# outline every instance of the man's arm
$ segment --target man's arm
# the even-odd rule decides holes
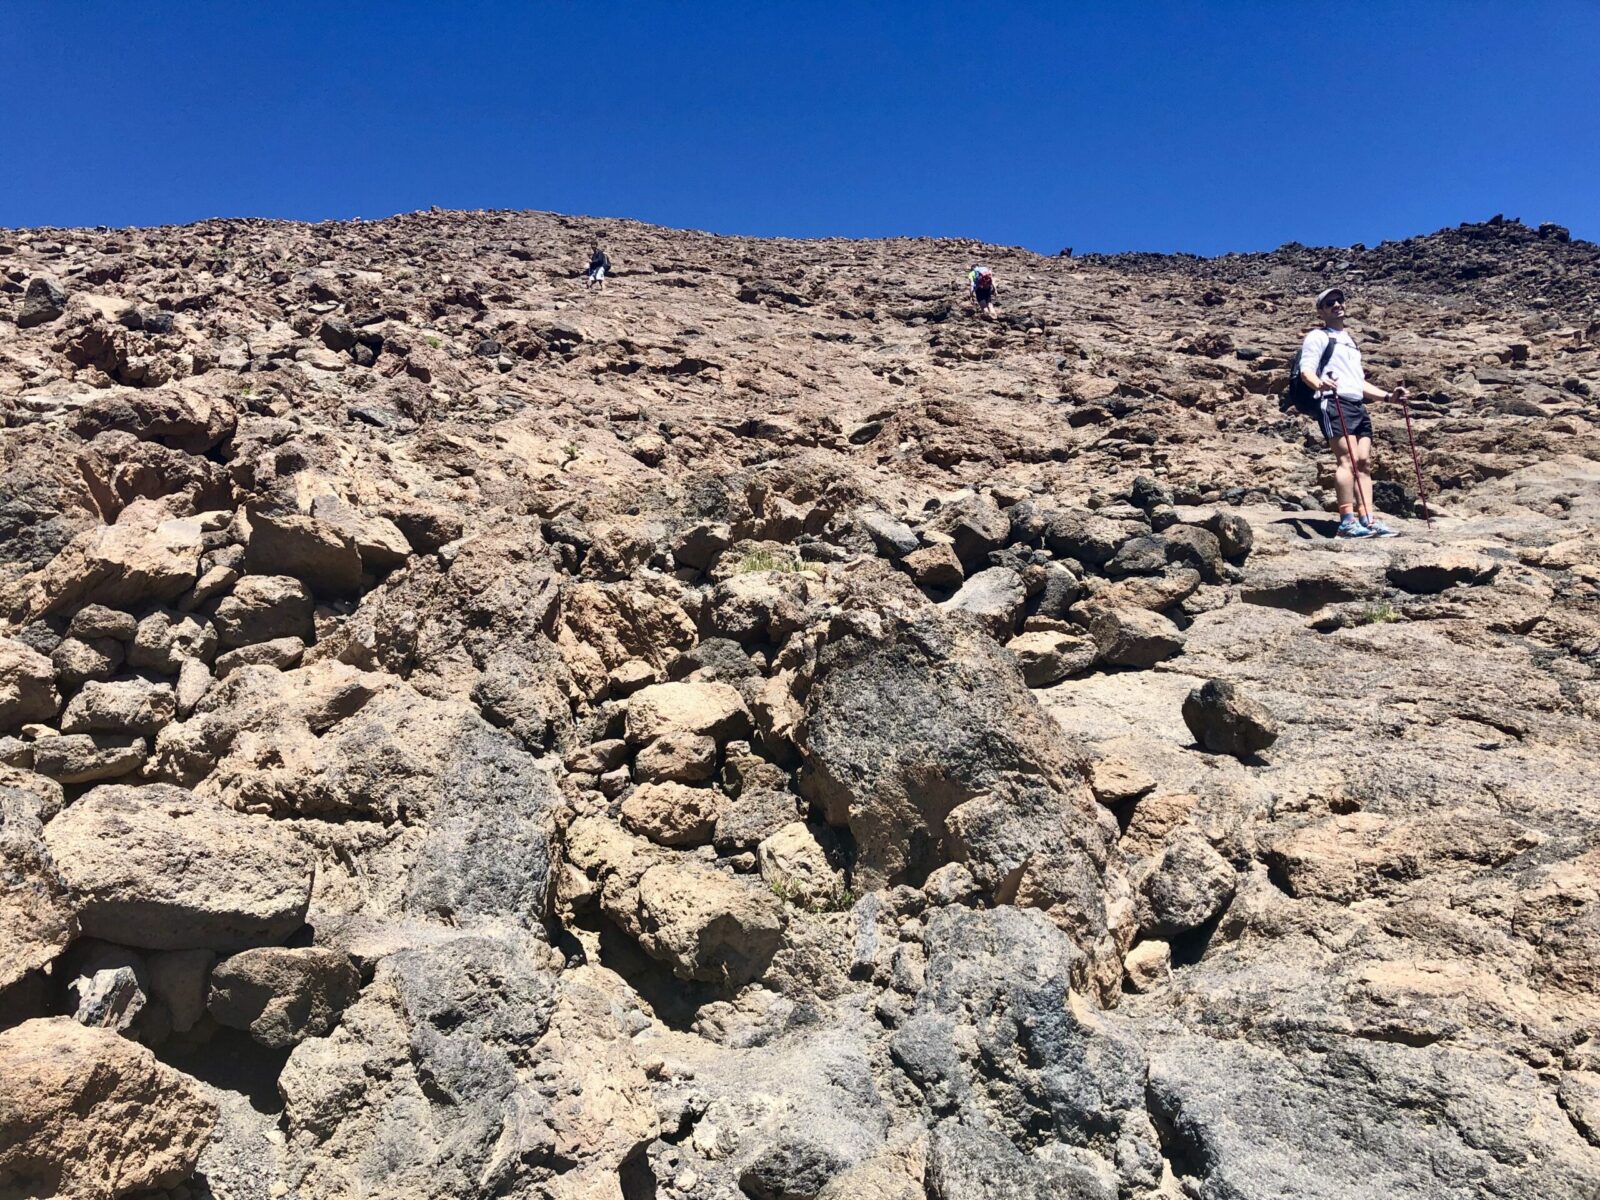
[[[1398,386],[1392,391],[1387,392],[1375,386],[1369,382],[1364,381],[1363,390],[1363,399],[1368,400],[1388,400],[1392,398],[1402,398],[1407,394],[1404,386]]]
[[[1329,335],[1322,329],[1312,329],[1306,336],[1301,349],[1300,359],[1302,380],[1308,388],[1314,392],[1327,390],[1317,372],[1317,366]]]

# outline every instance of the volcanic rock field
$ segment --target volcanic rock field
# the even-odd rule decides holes
[[[1313,1200],[1596,1200],[1600,1172],[1600,247],[1502,217],[1392,244],[1223,256],[1047,256],[953,239],[766,241],[536,213],[433,211],[368,222],[221,220],[165,229],[0,229],[0,1197],[168,1200]],[[1335,541],[1331,454],[1277,399],[1320,288],[1341,284],[1372,381],[1410,386],[1415,469],[1400,407],[1375,403],[1377,501],[1400,538]],[[962,278],[980,260],[995,269],[999,311],[974,314]],[[581,279],[597,237],[616,265],[602,292]]]

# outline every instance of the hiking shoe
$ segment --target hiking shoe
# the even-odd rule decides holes
[[[1363,524],[1369,532],[1370,536],[1381,538],[1391,538],[1399,536],[1397,532],[1382,522],[1375,519],[1368,518],[1363,520]]]
[[[1352,515],[1347,514],[1341,518],[1336,534],[1340,538],[1365,538],[1374,536],[1373,531]]]

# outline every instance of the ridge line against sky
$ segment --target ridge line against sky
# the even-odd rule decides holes
[[[1600,241],[1600,157],[1584,147],[1600,116],[1593,51],[1600,43],[1600,2],[1560,0],[1511,7],[1468,0],[1347,6],[1327,16],[1265,2],[1015,5],[997,11],[952,4],[511,3],[222,5],[178,11],[97,0],[58,4],[21,0],[0,8],[0,56],[22,66],[0,111],[0,226],[159,225],[230,215],[312,220],[386,216],[430,207],[625,214],[628,220],[735,235],[806,237],[949,236],[1053,252],[1255,252],[1285,244],[1376,245],[1503,213]]]

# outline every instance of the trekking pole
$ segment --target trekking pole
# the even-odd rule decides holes
[[[1422,507],[1428,527],[1431,531],[1432,525],[1431,511],[1428,506],[1424,482],[1413,434],[1411,418],[1407,401],[1403,393],[1401,398],[1409,446],[1418,487],[1419,501]]]
[[[1338,416],[1341,429],[1346,446],[1352,480],[1352,488],[1358,512],[1366,520],[1371,521],[1371,511],[1362,489],[1359,471],[1356,464],[1353,442],[1348,429],[1340,399],[1335,387],[1331,395],[1332,403]]]

